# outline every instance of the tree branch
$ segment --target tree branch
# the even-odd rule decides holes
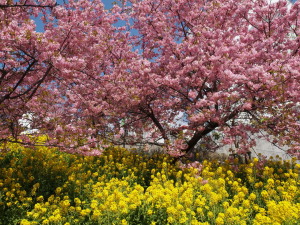
[[[58,3],[53,4],[55,5],[42,5],[26,4],[21,5],[15,4],[0,4],[0,9],[11,8],[17,8],[28,7],[43,8],[51,8],[51,9],[59,5],[58,4]]]
[[[194,133],[193,137],[189,140],[187,144],[188,146],[184,151],[185,153],[189,153],[195,146],[201,138],[202,138],[208,134],[212,131],[216,129],[219,125],[218,123],[214,122],[209,122],[208,124],[203,131],[198,131]],[[223,119],[224,122],[226,122],[232,119],[241,111],[240,108],[237,108],[227,116],[224,118]]]

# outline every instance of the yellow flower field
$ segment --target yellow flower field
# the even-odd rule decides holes
[[[253,159],[249,164],[240,164],[236,161],[226,161],[222,163],[215,161],[203,161],[202,166],[197,169],[193,168],[181,169],[178,164],[174,165],[168,156],[161,154],[154,155],[138,154],[121,148],[111,147],[105,150],[102,156],[86,156],[72,155],[44,147],[29,149],[16,144],[10,144],[5,148],[11,151],[0,151],[0,224],[6,225],[13,224],[65,224],[161,224],[234,224],[238,225],[247,224],[287,224],[300,224],[300,165],[294,161],[268,160]]]

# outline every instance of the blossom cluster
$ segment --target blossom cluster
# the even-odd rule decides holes
[[[101,156],[92,156],[72,155],[44,147],[32,149],[22,147],[16,144],[9,144],[10,151],[0,153],[0,224],[19,224],[23,225],[36,224],[165,224],[284,224],[300,224],[300,165],[292,161],[272,160],[262,161],[256,158],[247,164],[240,164],[236,161],[219,162],[215,161],[203,161],[201,167],[195,168],[191,167],[182,169],[167,156],[162,154],[147,155],[115,147],[108,147]]]

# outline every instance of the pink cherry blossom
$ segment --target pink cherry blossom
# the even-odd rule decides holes
[[[21,141],[27,128],[18,121],[25,115],[31,115],[30,127],[34,130],[36,135],[47,135],[49,144],[59,146],[62,150],[91,154],[101,148],[102,143],[122,144],[152,144],[162,147],[173,156],[179,158],[193,151],[199,142],[208,137],[212,139],[217,135],[219,143],[238,143],[240,152],[246,151],[256,144],[251,135],[263,132],[281,145],[288,145],[292,154],[298,155],[299,137],[300,66],[299,23],[299,2],[289,6],[286,1],[250,0],[234,1],[183,0],[177,1],[127,0],[107,11],[101,1],[70,0],[58,6],[53,0],[41,1],[20,1],[10,4],[6,1],[0,1],[0,141]],[[44,24],[44,32],[36,32],[35,16],[40,16]]]

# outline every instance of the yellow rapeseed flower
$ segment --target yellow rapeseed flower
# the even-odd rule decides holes
[[[223,218],[219,217],[217,217],[215,221],[217,225],[221,225],[225,223],[224,222]]]

